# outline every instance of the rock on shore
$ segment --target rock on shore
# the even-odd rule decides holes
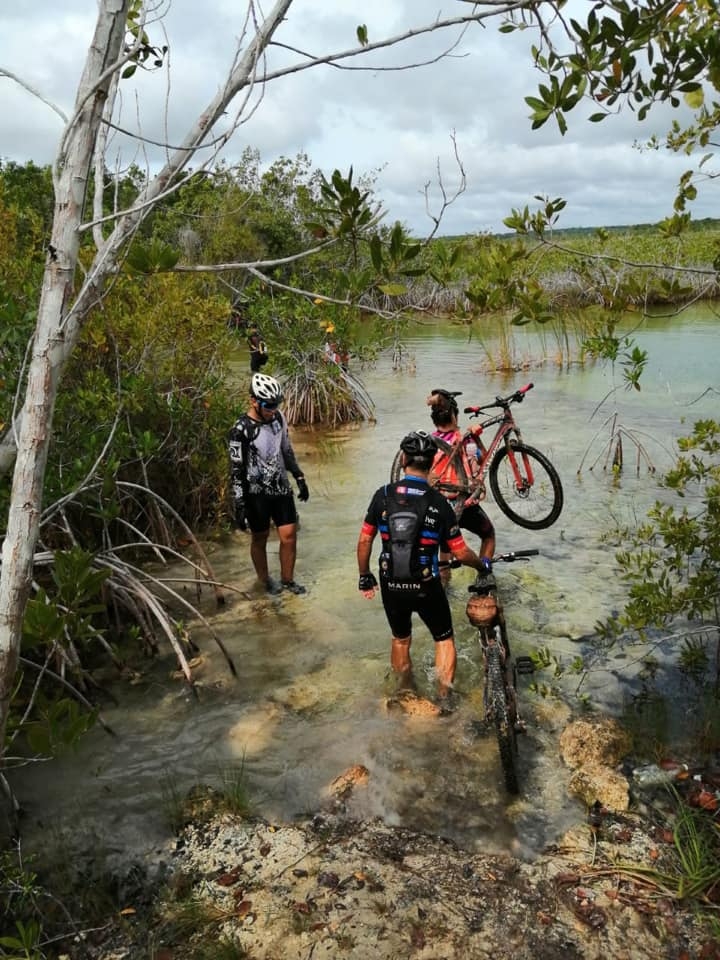
[[[583,824],[531,864],[506,856],[488,856],[465,852],[449,841],[389,826],[379,821],[355,822],[325,811],[306,821],[283,826],[227,814],[217,815],[204,824],[189,824],[179,836],[167,867],[168,891],[146,919],[137,918],[135,934],[147,952],[148,930],[152,930],[155,960],[186,960],[217,955],[267,960],[317,960],[328,957],[356,960],[442,960],[474,958],[493,960],[621,960],[717,957],[707,928],[690,908],[686,909],[621,865],[661,868],[673,851],[667,837],[627,814],[608,815],[599,828]],[[94,955],[99,960],[133,960],[140,955],[131,924],[121,938]],[[207,921],[181,938],[172,917],[189,898],[206,913]],[[238,953],[220,954],[220,943],[235,942]]]

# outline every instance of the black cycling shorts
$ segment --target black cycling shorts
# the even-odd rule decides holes
[[[278,527],[298,523],[298,517],[294,498],[292,494],[273,496],[262,494],[250,494],[246,500],[246,517],[249,529],[257,534],[270,530],[271,521]]]
[[[463,509],[459,521],[460,528],[467,530],[483,539],[494,536],[494,529],[493,525],[485,511],[479,504],[475,503]]]
[[[408,639],[412,632],[412,614],[416,612],[430,632],[436,642],[447,640],[453,636],[453,629],[451,613],[447,596],[440,580],[436,578],[424,585],[421,592],[411,594],[389,591],[381,580],[381,595],[387,619],[393,635],[396,639]]]

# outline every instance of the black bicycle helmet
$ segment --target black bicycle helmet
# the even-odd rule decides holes
[[[454,392],[441,389],[433,389],[427,401],[431,408],[431,417],[436,425],[440,423],[445,423],[453,417],[457,417],[459,413],[459,409],[455,397],[460,396],[461,392],[458,391]]]
[[[404,437],[400,444],[400,448],[407,456],[411,462],[416,462],[427,464],[431,464],[438,450],[438,446],[434,438],[424,431],[416,431],[410,433]]]

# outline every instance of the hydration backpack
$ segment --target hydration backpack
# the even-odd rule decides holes
[[[388,590],[405,593],[420,592],[424,584],[432,575],[431,558],[421,553],[420,538],[428,504],[429,495],[427,491],[417,495],[401,496],[395,491],[386,492],[386,514],[389,539],[381,559],[381,570]]]

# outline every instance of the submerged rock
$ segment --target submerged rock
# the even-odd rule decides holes
[[[580,799],[589,807],[598,802],[604,807],[617,812],[628,810],[629,792],[627,779],[615,769],[629,752],[632,744],[630,735],[612,718],[597,718],[590,720],[579,720],[569,723],[560,736],[559,745],[562,759],[574,772],[568,785],[569,792]]]
[[[430,717],[439,717],[443,712],[441,706],[425,698],[419,696],[411,691],[401,691],[386,701],[386,706],[389,711],[400,711],[409,716],[429,718]]]
[[[329,787],[329,793],[334,798],[342,800],[346,800],[357,787],[363,787],[368,785],[370,775],[368,769],[363,764],[355,764],[347,769],[341,774],[333,780]]]

